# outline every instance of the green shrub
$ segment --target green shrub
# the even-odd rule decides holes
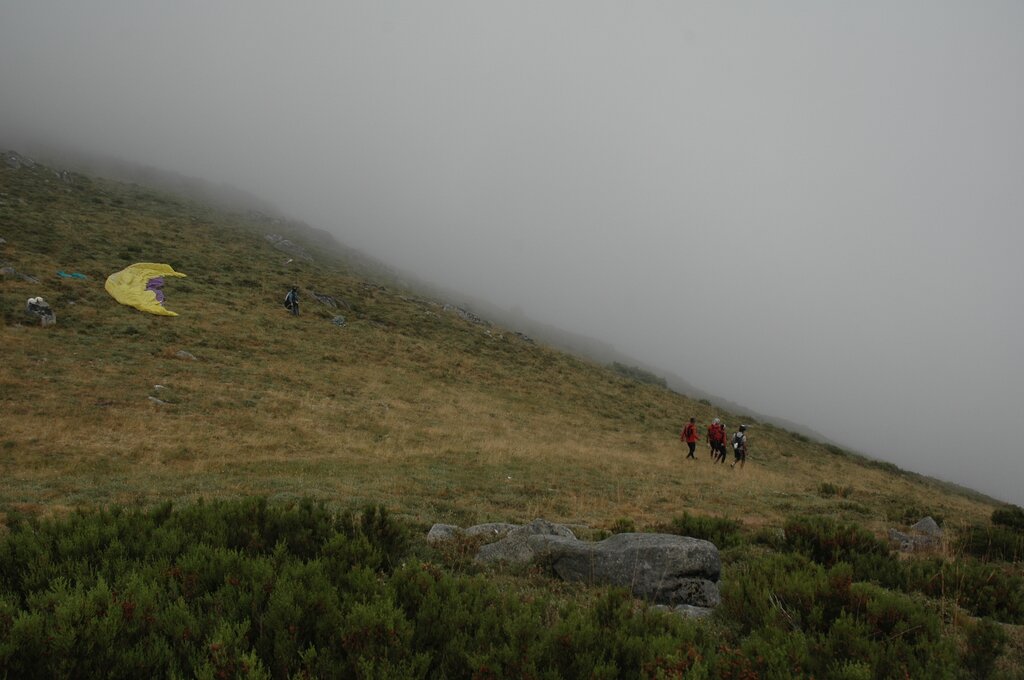
[[[991,677],[997,660],[1002,653],[1008,641],[1008,636],[999,625],[988,619],[982,619],[967,628],[965,638],[965,647],[962,659],[964,669],[970,673],[970,677],[981,680]]]
[[[737,567],[737,572],[723,583],[720,615],[734,631],[742,657],[752,662],[752,677],[952,677],[957,655],[951,641],[943,636],[942,619],[926,602],[912,596],[892,592],[871,584],[854,582],[854,568],[842,562],[828,569],[801,555],[770,555]]]
[[[833,519],[824,517],[804,517],[789,519],[784,526],[785,542],[788,549],[804,554],[812,560],[827,567],[844,561],[857,568],[862,565],[866,567],[873,563],[890,561],[895,562],[891,557],[888,545],[868,531],[854,524],[839,523]],[[870,571],[858,573],[858,579],[862,580],[873,577]]]
[[[1017,506],[1007,506],[993,511],[991,518],[993,524],[1007,527],[1024,533],[1024,508]]]
[[[358,516],[348,513],[337,516],[308,500],[289,506],[269,506],[264,499],[193,505],[174,511],[168,504],[144,513],[119,509],[74,515],[60,522],[9,518],[9,531],[0,542],[0,625],[5,643],[0,645],[0,676],[141,677],[176,673],[216,678],[244,672],[256,677],[269,672],[282,677],[315,662],[340,669],[346,662],[376,664],[379,671],[407,668],[375,648],[368,661],[339,647],[339,634],[363,602],[381,601],[382,587],[379,578],[399,562],[408,540],[405,528],[393,522],[383,509],[370,507]]]
[[[14,517],[0,543],[3,586],[0,592],[0,677],[344,677],[409,678],[534,677],[554,673],[569,677],[639,678],[683,673],[713,657],[716,641],[676,617],[634,607],[634,600],[623,591],[608,591],[592,608],[527,599],[484,576],[451,576],[407,558],[408,532],[380,508],[336,515],[309,501],[281,507],[251,500],[172,508],[168,504],[146,512],[120,510],[78,514],[61,521],[27,521]]]
[[[962,557],[954,562],[947,562],[937,558],[907,562],[904,568],[904,587],[909,590],[916,590],[935,598],[944,598],[952,601],[977,616],[988,616],[1006,623],[1024,623],[1024,576],[1009,565],[984,562],[968,557]]]
[[[1024,560],[1024,532],[999,524],[990,526],[971,526],[959,533],[957,540],[957,547],[968,555],[987,560],[995,560],[1013,562]]]
[[[741,532],[743,525],[741,521],[726,518],[706,516],[693,516],[686,513],[673,519],[668,523],[655,526],[655,532],[693,537],[709,541],[720,549],[725,549],[739,544],[743,541]]]
[[[582,604],[565,596],[546,597],[493,574],[457,576],[411,558],[408,530],[379,508],[337,515],[310,500],[284,506],[249,500],[130,511],[116,508],[54,521],[9,517],[9,532],[0,537],[0,677],[190,677],[517,678],[538,677],[635,678],[664,677],[746,678],[761,677],[949,677],[959,658],[928,601],[858,581],[879,564],[847,561],[860,550],[875,561],[887,558],[866,535],[824,519],[791,524],[776,545],[795,552],[765,555],[752,547],[728,569],[722,587],[723,603],[711,623],[694,623],[641,606],[623,589],[598,589]],[[936,560],[901,574],[908,587],[953,598],[941,584],[961,583],[957,603],[1005,619],[1022,609],[1020,576],[977,560],[948,566]],[[1000,650],[998,637],[989,626],[970,630],[962,662],[977,673],[988,672]],[[739,521],[682,516],[671,523],[676,529],[727,544],[739,541]]]

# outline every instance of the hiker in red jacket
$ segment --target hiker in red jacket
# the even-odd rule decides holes
[[[725,442],[726,440],[726,433],[725,426],[716,417],[708,428],[708,440],[711,448],[713,461],[724,463],[726,456]]]
[[[699,437],[695,423],[695,418],[691,417],[689,423],[686,424],[680,436],[681,441],[686,441],[688,448],[688,455],[685,457],[695,459],[694,453],[695,451],[696,443],[699,439]]]

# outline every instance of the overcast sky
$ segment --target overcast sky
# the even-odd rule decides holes
[[[612,342],[617,348],[749,408],[795,420],[880,458],[1024,505],[1024,382],[1021,248],[1024,244],[1024,2],[782,2],[772,3],[435,0],[342,2],[3,0],[0,4],[0,145],[8,130],[238,186],[398,267],[556,325]]]

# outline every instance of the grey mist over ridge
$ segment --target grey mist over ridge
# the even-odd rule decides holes
[[[102,2],[6,3],[0,13],[0,145],[34,138],[239,186],[399,269],[560,328],[596,338],[736,403],[801,423],[884,460],[1022,504],[1024,468],[1017,441],[1024,384],[1021,246],[1024,242],[1024,8],[1017,3],[896,3],[880,8],[793,3],[774,8],[680,3],[311,3],[291,9],[267,2],[189,4]]]

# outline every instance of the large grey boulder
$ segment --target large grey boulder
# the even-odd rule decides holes
[[[892,528],[888,533],[890,543],[902,552],[912,552],[936,550],[941,547],[941,540],[943,532],[933,518],[925,517],[910,528],[910,533],[904,533]]]
[[[486,563],[528,564],[540,562],[550,566],[554,573],[564,580],[625,587],[638,597],[673,607],[687,616],[702,616],[721,603],[718,583],[721,571],[721,563],[717,547],[705,540],[666,534],[628,533],[618,534],[599,542],[579,541],[569,527],[538,519],[525,526],[498,523],[478,525],[465,530],[453,525],[435,524],[427,535],[428,543],[450,540],[462,535],[475,536],[505,536],[498,540],[480,547],[475,560]]]
[[[426,539],[428,543],[435,543],[454,539],[459,535],[461,531],[460,527],[454,525],[435,523],[428,532]]]
[[[914,548],[914,542],[913,537],[905,533],[899,531],[893,528],[889,528],[888,537],[891,545],[895,547],[902,552],[913,552]]]
[[[550,565],[557,575],[566,580],[626,587],[636,596],[656,602],[670,605],[687,604],[708,608],[720,605],[720,596],[717,583],[721,572],[721,563],[717,547],[705,540],[666,534],[622,533],[596,543],[584,542],[557,536],[534,535],[529,538],[529,548]]]
[[[512,531],[521,528],[521,525],[506,523],[486,523],[466,528],[465,533],[470,536],[487,536],[494,537],[507,535]]]
[[[521,528],[521,525],[506,523],[488,523],[477,525],[464,529],[454,525],[435,523],[428,532],[426,539],[430,543],[435,543],[447,540],[452,540],[460,536],[477,537],[477,536],[496,537],[507,535],[510,531]]]
[[[532,562],[536,556],[536,551],[530,540],[537,537],[560,538],[578,542],[572,531],[565,526],[552,523],[542,519],[535,519],[531,524],[516,527],[508,532],[504,539],[482,546],[478,552],[476,559],[482,562],[504,562],[516,564],[524,564]]]
[[[41,297],[32,297],[27,300],[26,307],[26,315],[33,321],[38,321],[42,327],[54,326],[56,322],[56,316],[54,312],[47,302]]]
[[[943,531],[932,517],[929,516],[922,519],[911,527],[912,531],[932,537],[939,538],[943,535]]]

